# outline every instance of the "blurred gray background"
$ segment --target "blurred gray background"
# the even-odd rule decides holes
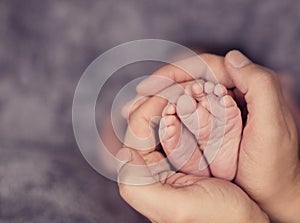
[[[86,163],[78,149],[73,135],[71,119],[71,108],[74,91],[77,83],[85,68],[99,55],[110,48],[127,41],[145,38],[159,38],[204,48],[216,53],[223,54],[229,49],[236,48],[243,50],[255,61],[281,72],[288,72],[294,75],[296,83],[298,83],[300,48],[300,2],[296,0],[242,0],[191,0],[187,1],[177,0],[170,1],[152,0],[123,0],[117,1],[89,0],[0,0],[0,223],[28,222],[32,223],[65,222],[79,223],[147,222],[144,218],[135,212],[120,199],[116,185],[98,174]]]

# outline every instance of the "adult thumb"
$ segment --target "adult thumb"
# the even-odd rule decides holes
[[[118,176],[118,181],[120,194],[125,201],[135,209],[142,214],[153,221],[158,222],[163,222],[171,211],[165,211],[174,206],[174,202],[172,200],[175,191],[172,188],[162,184],[155,175],[153,177],[153,171],[147,166],[145,161],[142,157],[137,151],[127,148],[122,148],[115,157],[120,161],[117,162]]]
[[[274,123],[274,121],[279,121],[284,123],[285,120],[282,108],[284,107],[283,102],[281,90],[277,76],[274,72],[263,67],[255,64],[248,59],[247,57],[237,50],[233,50],[228,53],[225,57],[225,67],[236,88],[244,94],[245,100],[247,104],[248,114],[252,119],[255,119],[255,122],[263,127],[266,127],[266,124],[270,127],[270,123]]]

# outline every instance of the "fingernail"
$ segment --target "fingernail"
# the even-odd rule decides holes
[[[235,68],[241,68],[251,63],[251,61],[244,55],[239,51],[235,50],[234,50],[230,52],[229,52],[228,56],[228,60],[231,65]]]
[[[120,150],[116,155],[116,168],[119,173],[120,170],[124,165],[132,160],[132,155],[130,150],[126,148],[124,148]]]

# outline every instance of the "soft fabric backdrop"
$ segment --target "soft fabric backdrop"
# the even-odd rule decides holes
[[[271,0],[264,1],[258,0],[206,0],[174,1],[144,0],[107,1],[101,0],[0,0],[0,218],[0,222],[9,223],[29,222],[33,223],[68,222],[72,223],[97,222],[109,223],[118,222],[144,222],[145,220],[124,203],[119,197],[116,185],[98,174],[85,162],[76,145],[72,131],[71,114],[72,97],[77,83],[82,73],[89,63],[105,50],[127,41],[144,38],[157,38],[170,40],[182,43],[217,46],[224,51],[234,47],[242,49],[257,61],[277,70],[295,74],[296,79],[299,71],[300,45],[300,2],[296,0],[277,1]],[[121,82],[116,82],[111,84],[119,88]]]

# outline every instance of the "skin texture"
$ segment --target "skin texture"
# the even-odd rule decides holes
[[[248,112],[247,117],[247,123],[244,129],[240,150],[238,171],[236,179],[236,183],[239,185],[264,208],[274,221],[283,222],[296,222],[300,219],[298,207],[300,207],[299,198],[300,183],[299,176],[298,144],[295,123],[285,103],[277,76],[273,71],[267,69],[254,64],[250,61],[244,58],[244,66],[236,68],[230,63],[239,53],[234,51],[226,55],[225,60],[225,65],[227,70],[235,85],[244,96]]]
[[[162,175],[168,175],[172,173],[165,167],[151,169],[151,165],[164,157],[156,151],[156,145],[152,142],[155,137],[155,122],[151,122],[152,118],[160,115],[167,104],[167,100],[160,97],[153,96],[135,108],[129,115],[129,125],[130,137],[125,137],[125,145],[130,145],[131,149],[125,148],[120,151],[117,156],[123,165],[118,165],[119,173],[119,186],[121,195],[131,206],[154,222],[199,222],[200,220],[206,222],[268,222],[268,218],[260,209],[242,190],[232,183],[224,180],[213,178],[206,178],[180,173],[174,174],[168,178],[160,177]],[[139,165],[143,168],[134,169],[130,168],[129,164]],[[141,184],[146,181],[148,185],[135,186],[135,184]],[[220,58],[211,56],[217,60]],[[149,168],[145,167],[146,164],[150,166]]]
[[[123,165],[119,166],[119,185],[120,193],[124,200],[130,205],[153,222],[165,223],[172,222],[178,223],[195,222],[218,222],[222,223],[243,222],[268,222],[268,218],[250,198],[237,186],[230,182],[214,178],[206,178],[180,173],[173,174],[168,178],[156,183],[155,179],[156,175],[146,165],[146,160],[159,158],[156,153],[149,153],[146,159],[136,151],[128,148],[123,148],[117,155],[118,159],[123,161]],[[168,171],[166,167],[160,169],[160,173]],[[146,185],[136,185],[144,182],[151,183]],[[131,165],[135,165],[133,169]]]
[[[208,163],[206,161],[203,156],[203,152],[200,147],[195,137],[191,131],[187,127],[181,123],[180,119],[176,115],[176,110],[174,105],[168,104],[164,109],[162,118],[160,122],[159,131],[159,135],[162,146],[171,163],[179,170],[184,173],[191,174],[198,176],[211,176],[211,173],[208,167]],[[190,151],[192,152],[192,156],[190,158],[183,160],[182,157],[185,157],[185,154]],[[205,166],[203,169],[199,167],[200,160],[205,162]]]
[[[300,203],[298,145],[296,128],[292,117],[284,102],[277,76],[274,72],[253,63],[237,51],[230,51],[225,58],[209,55],[200,55],[214,71],[216,77],[202,76],[207,80],[213,81],[217,79],[218,82],[229,88],[235,87],[234,91],[235,97],[242,110],[244,120],[246,120],[241,143],[237,176],[235,182],[238,185],[244,190],[264,209],[274,222],[296,222],[300,219],[299,212]],[[177,82],[183,82],[191,80],[191,76],[182,70],[170,65],[168,65],[157,71],[149,79],[142,82],[137,88],[139,94],[147,95],[156,93],[151,86],[151,79],[155,76],[162,76],[167,77]],[[154,98],[152,100],[153,105],[165,106],[167,103]],[[169,85],[162,85],[154,89],[159,91],[168,87]],[[142,108],[141,104],[138,108]]]
[[[268,222],[268,218],[252,200],[238,187],[232,183],[221,179],[201,177],[180,173],[173,173],[168,165],[160,165],[159,168],[153,168],[152,164],[160,161],[165,158],[158,152],[154,150],[146,152],[139,152],[138,148],[132,149],[122,148],[116,156],[122,162],[118,165],[120,193],[124,200],[134,208],[153,222],[197,222],[201,221],[206,222]],[[139,113],[139,108],[135,113],[135,118],[129,121],[135,122],[135,119],[141,116],[143,112]],[[127,144],[127,140],[133,140],[125,138]]]
[[[190,148],[187,143],[196,139],[198,145],[192,157],[180,171],[193,174],[200,176],[206,176],[207,172],[202,171],[200,152],[196,151],[199,149],[204,152],[206,159],[204,159],[206,166],[209,162],[209,169],[213,176],[227,180],[232,180],[235,176],[237,168],[237,163],[238,151],[241,138],[242,122],[240,111],[232,97],[227,94],[227,89],[222,85],[216,85],[211,82],[206,82],[200,80],[186,86],[185,94],[179,97],[176,105],[169,104],[166,108],[161,121],[160,132],[160,137],[163,148],[167,155],[178,150],[185,151]],[[172,163],[177,165],[180,160],[175,161],[171,160]],[[186,133],[187,128],[192,134]],[[181,121],[184,125],[181,131]],[[162,132],[161,128],[165,129]]]

